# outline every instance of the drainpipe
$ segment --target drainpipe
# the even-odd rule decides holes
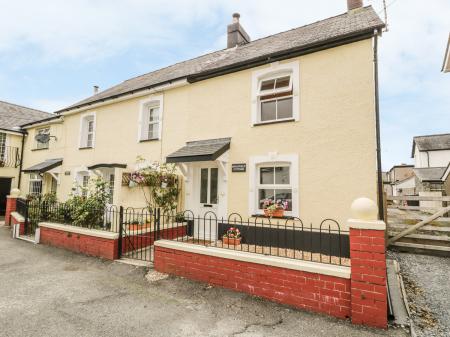
[[[21,150],[20,161],[19,166],[19,170],[18,183],[17,187],[20,191],[21,184],[21,181],[23,165],[24,146],[25,141],[26,131],[23,131],[22,135]]]
[[[379,100],[379,95],[378,72],[378,34],[374,34],[374,71],[375,93],[375,102],[376,124],[376,148],[377,160],[378,200],[378,218],[383,221],[384,213],[384,209],[382,173],[381,156],[380,128]],[[377,30],[376,33],[380,33]]]

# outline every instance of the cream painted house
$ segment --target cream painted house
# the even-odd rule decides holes
[[[22,106],[16,104],[0,101],[0,216],[5,215],[6,197],[12,188],[20,187],[21,183],[19,176],[20,166],[21,168],[22,149],[23,133],[20,125],[48,117],[51,114]]]
[[[377,177],[377,70],[375,62],[377,39],[384,25],[372,7],[358,7],[345,13],[316,23],[253,41],[241,26],[238,15],[233,15],[233,23],[228,26],[228,48],[127,80],[62,110],[52,119],[23,126],[26,132],[23,178],[29,192],[57,191],[58,198],[65,201],[75,184],[85,184],[89,176],[100,175],[110,182],[114,205],[145,207],[142,191],[121,184],[123,174],[137,169],[136,158],[142,155],[149,163],[154,161],[175,163],[182,178],[182,207],[200,215],[212,210],[221,217],[237,211],[244,217],[263,214],[261,202],[264,198],[279,198],[287,203],[285,215],[299,217],[307,223],[317,223],[328,216],[344,223],[349,217],[349,206],[355,198],[365,196],[377,201],[377,188],[383,187]],[[36,134],[48,133],[47,147],[36,141]]]

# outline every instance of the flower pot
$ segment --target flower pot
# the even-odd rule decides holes
[[[272,211],[267,209],[264,209],[264,212],[265,216],[270,217],[283,217],[284,215],[284,209],[277,209]]]
[[[241,243],[241,238],[233,238],[223,237],[223,245],[235,245],[233,246],[240,245]]]

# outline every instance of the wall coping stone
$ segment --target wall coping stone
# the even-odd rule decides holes
[[[112,232],[100,230],[92,229],[63,224],[46,222],[41,222],[38,226],[57,230],[84,235],[114,240],[119,238],[119,233]]]
[[[332,276],[349,279],[351,275],[351,268],[346,266],[332,265],[308,261],[298,260],[274,256],[270,256],[257,254],[220,248],[208,247],[182,242],[167,240],[159,240],[154,243],[155,247],[160,247],[216,257],[241,261],[295,270]]]
[[[15,218],[16,221],[20,222],[24,222],[25,220],[25,218],[17,212],[14,211],[13,213],[12,211],[10,215]]]
[[[378,220],[368,220],[352,219],[348,219],[347,223],[351,229],[359,229],[380,230],[386,230],[386,224],[384,221]]]

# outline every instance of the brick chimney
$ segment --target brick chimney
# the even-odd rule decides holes
[[[244,29],[239,23],[240,15],[239,13],[234,13],[232,17],[233,17],[232,23],[231,24],[227,26],[227,48],[229,48],[246,44],[250,42],[251,41],[249,36]]]
[[[363,7],[363,0],[347,0],[348,11],[349,11]]]

